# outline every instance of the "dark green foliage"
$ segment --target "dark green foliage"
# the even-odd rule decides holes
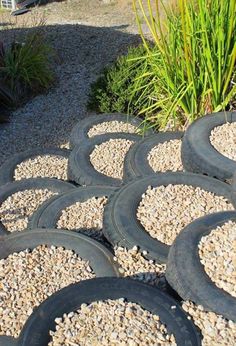
[[[103,74],[101,76],[92,86],[88,106],[89,109],[101,112],[118,112],[137,115],[142,108],[151,102],[151,90],[149,90],[149,94],[147,98],[143,98],[142,96],[145,92],[144,80],[139,80],[139,77],[146,73],[148,69],[149,60],[147,56],[147,50],[142,46],[130,48],[128,54],[119,58],[114,64],[104,70]],[[147,73],[146,79],[148,82],[149,78]]]

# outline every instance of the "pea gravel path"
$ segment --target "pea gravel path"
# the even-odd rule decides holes
[[[0,41],[10,43],[14,36],[18,39],[31,32],[30,23],[37,14],[40,19],[41,12],[45,11],[47,22],[45,29],[46,38],[55,49],[57,54],[54,68],[57,80],[54,87],[50,89],[48,93],[35,97],[24,106],[13,113],[9,124],[0,124],[0,165],[12,154],[37,147],[68,147],[69,136],[73,126],[81,119],[89,114],[85,111],[90,85],[98,76],[103,68],[112,62],[120,55],[126,52],[129,45],[140,43],[138,35],[134,34],[133,25],[134,19],[132,15],[132,25],[130,26],[131,15],[126,18],[128,22],[124,23],[124,17],[123,8],[109,6],[103,7],[103,15],[96,16],[94,11],[89,12],[88,7],[94,7],[82,2],[83,12],[87,6],[88,15],[80,18],[81,14],[74,2],[56,2],[43,6],[16,20],[12,29],[5,31],[0,25]],[[66,3],[68,17],[66,20],[64,9]],[[26,21],[24,29],[20,27],[20,23]],[[100,6],[97,0],[96,5],[100,12]],[[60,12],[64,15],[56,15],[56,10]],[[8,16],[3,22],[10,22]],[[74,11],[73,19],[69,18]]]

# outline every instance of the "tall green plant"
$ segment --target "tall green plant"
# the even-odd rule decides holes
[[[13,43],[12,47],[5,53],[4,60],[4,64],[0,68],[0,72],[4,77],[11,90],[16,93],[22,88],[29,89],[35,91],[40,88],[47,88],[53,80],[53,75],[50,66],[50,57],[52,56],[50,47],[46,44],[44,38],[40,32],[36,32],[33,34],[28,36],[23,44]]]
[[[152,69],[152,77],[159,83],[158,87],[166,97],[156,101],[155,108],[162,110],[146,119],[163,128],[169,121],[173,121],[175,126],[187,124],[198,117],[210,112],[215,112],[225,109],[236,94],[236,86],[232,81],[235,69],[236,57],[236,0],[177,0],[176,8],[165,6],[162,0],[147,0],[147,13],[142,0],[133,0],[133,3],[137,21],[145,47],[149,52],[149,47],[143,33],[142,26],[144,20],[161,55],[161,64],[157,65],[153,58]],[[164,23],[161,16],[160,5],[164,11],[166,18]],[[141,109],[140,114],[146,114],[150,109]]]

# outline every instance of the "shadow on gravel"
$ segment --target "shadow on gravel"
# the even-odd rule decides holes
[[[30,148],[52,146],[60,146],[67,142],[72,128],[78,120],[86,116],[86,105],[90,84],[96,78],[103,68],[112,62],[120,55],[125,53],[130,45],[137,45],[140,41],[139,36],[123,32],[117,29],[106,27],[95,27],[79,25],[65,24],[58,24],[56,25],[47,25],[41,29],[45,32],[47,41],[51,43],[56,52],[56,60],[54,65],[57,81],[54,87],[47,92],[47,94],[37,96],[20,109],[13,113],[9,124],[0,124],[0,164],[6,160],[12,154]],[[22,28],[20,29],[13,28],[0,31],[0,40],[9,43],[14,39],[19,40],[23,40],[25,35],[36,29]]]

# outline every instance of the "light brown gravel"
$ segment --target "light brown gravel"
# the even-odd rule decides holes
[[[69,346],[73,345],[88,346],[123,346],[127,345],[132,346],[147,345],[172,346],[176,345],[175,339],[173,335],[168,335],[165,326],[162,324],[158,315],[154,315],[135,303],[128,302],[122,299],[100,301],[94,302],[88,305],[82,304],[81,308],[75,312],[63,315],[63,318],[56,318],[57,327],[55,332],[50,331],[50,335],[52,336],[52,340],[48,346]]]
[[[61,247],[57,248],[53,246],[49,247],[41,245],[31,251],[27,250],[9,255],[6,259],[0,259],[0,333],[17,337],[27,318],[32,312],[34,307],[39,305],[45,299],[56,291],[72,283],[82,280],[92,278],[95,276],[87,261],[83,260],[70,250],[66,250]]]
[[[126,277],[130,277],[134,279],[148,283],[152,285],[157,285],[160,278],[164,276],[164,273],[166,268],[166,264],[158,264],[151,260],[145,259],[142,253],[139,252],[138,247],[134,247],[133,249],[128,250],[124,248],[120,247],[115,247],[115,255],[114,259],[120,266],[119,270],[122,275]]]
[[[124,132],[125,133],[136,133],[137,131],[137,127],[129,123],[124,122],[120,121],[110,121],[106,122],[103,122],[99,124],[95,125],[91,128],[89,129],[88,133],[88,137],[93,137],[97,135],[100,135],[108,133]]]
[[[46,177],[55,178],[63,180],[67,180],[67,171],[68,159],[61,156],[53,155],[40,155],[30,159],[24,161],[17,166],[14,173],[14,180],[20,180],[26,178]]]
[[[218,152],[232,160],[236,161],[236,122],[232,122],[234,123],[227,123],[223,125],[215,127],[211,132],[210,139],[210,141],[212,145]]]
[[[149,164],[154,171],[154,172],[177,171],[182,171],[183,167],[181,159],[181,147],[182,141],[177,139],[176,140],[172,140],[161,143],[156,146],[152,148],[147,157]]]
[[[57,223],[57,227],[63,229],[73,230],[84,229],[88,229],[88,235],[91,235],[91,231],[90,233],[89,230],[93,229],[93,233],[96,231],[101,231],[103,227],[103,216],[104,208],[107,202],[107,197],[93,197],[83,202],[77,202],[63,210],[61,215]],[[102,232],[96,232],[98,236],[102,236]]]
[[[199,247],[199,252],[200,260],[203,265],[206,272],[213,282],[220,288],[224,290],[236,298],[236,222],[229,221],[222,226],[217,228],[213,230],[206,236],[202,237],[198,247]]]
[[[232,321],[224,319],[221,315],[218,315],[212,312],[208,312],[204,310],[202,306],[197,306],[191,302],[185,301],[182,306],[185,311],[191,316],[194,322],[200,329],[203,336],[202,346],[232,346],[236,344],[236,324]]]
[[[122,179],[123,177],[123,172],[124,160],[127,153],[131,146],[134,142],[129,140],[123,139],[110,139],[110,140],[96,146],[92,153],[90,155],[90,159],[91,163],[97,171],[103,174],[113,178]]]
[[[17,231],[23,230],[23,229],[27,228],[28,220],[29,216],[33,214],[41,204],[51,197],[57,194],[47,189],[30,189],[28,190],[20,191],[10,196],[1,204],[0,209],[0,219],[8,231],[12,232]]]
[[[195,219],[208,214],[224,210],[234,210],[233,205],[227,201],[223,196],[218,196],[211,192],[205,191],[198,187],[197,188],[187,185],[170,185],[153,188],[150,185],[147,190],[143,195],[137,210],[137,218],[150,236],[166,244],[171,245],[180,231]]]

